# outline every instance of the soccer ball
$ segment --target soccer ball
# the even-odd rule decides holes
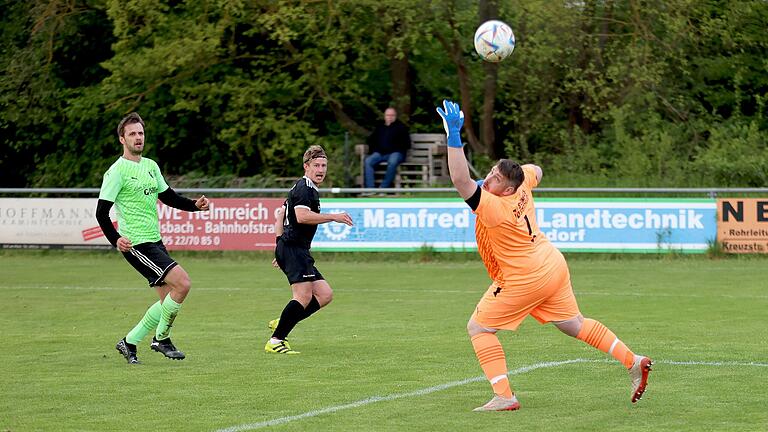
[[[474,36],[474,42],[475,50],[483,60],[496,63],[501,61],[507,57],[513,52],[515,45],[515,37],[511,28],[503,22],[496,20],[489,20],[480,25],[477,29]]]

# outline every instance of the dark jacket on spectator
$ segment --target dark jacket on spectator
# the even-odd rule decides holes
[[[410,134],[408,128],[400,120],[396,120],[388,126],[380,124],[367,139],[368,149],[369,154],[376,152],[383,154],[387,154],[395,152],[399,152],[406,153],[411,146]]]

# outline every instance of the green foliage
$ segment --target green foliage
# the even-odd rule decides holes
[[[472,174],[474,178],[475,172],[478,174],[477,179],[482,178],[487,174],[498,161],[497,159],[493,159],[486,155],[473,153],[468,155],[471,165],[474,170]]]
[[[712,128],[708,147],[702,150],[693,164],[694,169],[708,185],[718,185],[726,187],[764,187],[768,182],[768,140],[764,131],[759,130],[755,121],[748,124],[730,123],[722,124]]]
[[[202,177],[275,178],[300,175],[300,156],[308,145],[321,144],[341,159],[344,132],[359,141],[380,119],[383,107],[397,105],[413,132],[441,132],[433,107],[444,98],[459,98],[458,63],[468,78],[466,109],[477,126],[486,91],[486,68],[474,54],[471,41],[483,1],[342,0],[331,2],[299,2],[291,0],[153,2],[146,0],[37,0],[3,3],[0,50],[0,128],[5,144],[0,161],[0,181],[5,186],[97,186],[103,171],[121,152],[113,128],[126,113],[136,110],[147,120],[147,151],[169,176],[193,173]],[[766,68],[768,2],[758,0],[734,1],[674,0],[650,3],[601,1],[569,2],[498,0],[499,17],[512,25],[518,39],[515,53],[497,67],[494,121],[497,143],[488,160],[503,156],[545,164],[549,186],[765,186],[768,79]],[[348,165],[330,170],[332,184],[346,187]]]
[[[612,121],[605,132],[604,139],[615,144],[611,150],[616,156],[613,170],[618,178],[635,179],[638,187],[663,186],[671,186],[682,183],[685,179],[684,167],[691,153],[679,144],[688,141],[684,131],[679,126],[663,121],[655,110],[646,111],[641,114],[630,112],[624,108],[611,109]]]

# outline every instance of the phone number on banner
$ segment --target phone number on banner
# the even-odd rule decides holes
[[[221,238],[218,236],[208,236],[186,235],[168,235],[162,237],[163,243],[167,246],[217,246],[221,244]]]

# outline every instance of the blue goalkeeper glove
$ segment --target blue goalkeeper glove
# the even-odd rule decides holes
[[[443,101],[444,110],[439,107],[435,109],[441,117],[443,121],[444,128],[447,136],[447,146],[461,149],[462,145],[460,135],[460,131],[463,125],[464,119],[464,114],[457,103],[447,100]]]

